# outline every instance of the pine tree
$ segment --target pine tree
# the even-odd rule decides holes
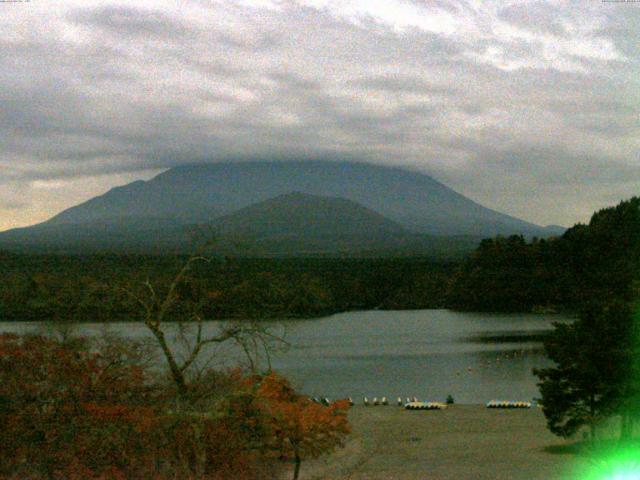
[[[578,319],[572,323],[555,323],[555,330],[545,343],[545,349],[548,356],[556,365],[552,367],[533,371],[540,379],[539,385],[542,398],[543,409],[549,429],[559,436],[570,437],[584,426],[588,426],[593,440],[598,420],[627,411],[634,388],[631,381],[634,356],[634,319],[630,308],[625,302],[613,300],[605,304],[596,302],[585,308]]]

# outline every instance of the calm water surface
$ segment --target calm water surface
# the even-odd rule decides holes
[[[274,368],[288,376],[299,389],[311,395],[338,398],[350,396],[360,403],[363,396],[374,397],[416,396],[421,399],[442,400],[450,393],[460,403],[476,403],[496,399],[529,400],[539,395],[531,369],[548,365],[541,347],[540,336],[551,329],[551,322],[569,320],[562,316],[524,314],[510,315],[458,313],[445,310],[422,310],[418,311],[371,311],[343,313],[320,319],[287,321],[271,324],[273,330],[284,336],[291,346],[287,351],[274,354],[272,362]],[[134,338],[149,338],[142,324],[121,322],[106,326],[102,324],[83,324],[75,329],[78,334],[99,335],[106,331]],[[26,332],[47,330],[45,324],[22,322],[0,322],[0,331]],[[226,348],[208,352],[219,366],[228,366],[236,362],[238,351]],[[221,327],[219,322],[207,322],[207,329],[212,331]]]

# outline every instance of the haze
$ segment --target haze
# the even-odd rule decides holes
[[[156,2],[74,1],[35,1],[20,3],[0,3],[0,164],[0,230],[36,223],[112,187],[154,175],[175,165],[261,157],[355,159],[422,171],[484,205],[535,223],[568,225],[587,220],[592,211],[636,194],[640,175],[638,120],[640,3],[537,1],[363,1],[297,0]]]

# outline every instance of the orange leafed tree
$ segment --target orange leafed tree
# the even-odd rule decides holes
[[[51,338],[0,334],[0,480],[135,480],[139,479],[254,480],[277,478],[283,466],[270,454],[271,431],[256,404],[239,405],[227,415],[211,403],[199,410],[175,411],[172,399],[175,391],[155,381],[150,372],[136,361],[134,345],[126,343],[96,350],[80,338],[66,344]],[[221,374],[232,385],[243,382],[240,374]]]
[[[317,457],[338,447],[343,445],[349,430],[347,415],[350,403],[346,400],[336,401],[328,407],[311,401],[307,396],[297,394],[285,378],[273,373],[263,377],[254,377],[250,381],[257,385],[256,401],[271,429],[271,446],[278,455],[285,460],[292,459],[294,463],[294,480],[298,479],[302,460]]]
[[[122,358],[128,354],[105,356],[79,346],[71,347],[43,337],[20,337],[8,334],[0,335],[0,445],[0,478],[120,478],[126,470],[141,474],[153,466],[154,462],[146,443],[158,421],[157,409],[148,391],[144,370]]]

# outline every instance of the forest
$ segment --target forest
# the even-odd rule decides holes
[[[424,259],[276,259],[213,257],[204,262],[199,262],[179,287],[179,294],[185,299],[197,298],[205,304],[201,308],[208,319],[233,318],[290,318],[315,317],[348,310],[442,308],[445,304],[447,282],[456,264]],[[2,253],[0,257],[2,280],[0,284],[0,317],[4,320],[28,320],[97,321],[136,320],[140,312],[132,296],[148,281],[160,289],[172,279],[187,257],[181,256],[107,255],[68,256],[60,255],[34,255]]]
[[[640,269],[640,198],[636,197],[612,207],[603,209],[593,214],[588,224],[578,224],[567,230],[562,236],[546,240],[537,238],[527,243],[522,236],[501,237],[483,240],[473,254],[460,265],[451,279],[446,302],[448,307],[460,310],[479,311],[506,311],[519,312],[537,310],[557,310],[576,312],[595,299],[606,298],[619,298],[625,301],[635,298],[637,286],[637,274]]]
[[[575,312],[591,299],[613,294],[629,299],[634,295],[634,278],[640,266],[640,199],[634,198],[595,213],[588,224],[577,224],[558,238],[527,240],[521,236],[499,237],[484,240],[469,257],[461,261],[439,261],[427,258],[262,258],[211,256],[196,265],[190,275],[178,287],[183,299],[200,299],[204,315],[209,319],[240,318],[255,319],[316,317],[349,310],[450,308],[455,310],[512,312],[553,311]],[[147,281],[161,289],[173,276],[188,256],[117,255],[113,254],[89,255],[17,254],[0,251],[0,317],[4,320],[51,320],[96,321],[135,320],[140,311],[132,298]]]

